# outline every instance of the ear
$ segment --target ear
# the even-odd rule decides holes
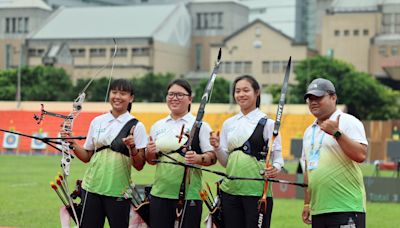
[[[261,92],[260,93],[260,89],[256,91],[255,92],[256,96],[260,96]]]
[[[135,96],[133,94],[132,97],[130,101],[130,103],[133,103],[135,99]]]
[[[192,96],[187,97],[189,98],[190,103],[192,103],[194,97]]]

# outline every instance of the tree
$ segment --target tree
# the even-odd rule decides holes
[[[223,78],[217,77],[214,83],[213,91],[212,93],[210,102],[215,103],[229,103],[229,96],[231,96],[230,86],[230,82]],[[195,86],[194,91],[195,98],[194,99],[195,102],[200,102],[206,86],[208,81],[208,79],[203,79]]]
[[[382,120],[400,117],[400,106],[397,99],[399,92],[396,92],[383,85],[372,76],[366,73],[357,72],[352,65],[338,60],[320,56],[307,59],[299,63],[295,70],[297,83],[290,92],[293,94],[291,102],[296,103],[304,103],[303,97],[306,92],[307,87],[310,82],[316,78],[322,77],[332,81],[335,85],[337,95],[339,104],[345,104],[347,108],[347,112],[363,120],[377,119]]]
[[[3,70],[5,71],[0,71],[0,83],[1,87],[0,94],[0,100],[15,100],[16,98],[16,89],[17,85],[16,74],[16,70]]]
[[[394,91],[383,85],[366,73],[356,72],[352,72],[345,77],[341,84],[341,89],[339,97],[339,102],[346,104],[348,113],[350,113],[361,119],[366,120],[376,119],[382,120],[394,118],[400,118],[400,107],[395,97],[399,97],[399,93]]]
[[[322,56],[318,56],[313,58],[309,58],[300,62],[294,69],[295,77],[298,83],[295,87],[294,85],[291,93],[294,94],[291,101],[294,103],[304,104],[303,96],[306,92],[307,87],[311,81],[315,79],[321,77],[330,80],[335,85],[337,92],[341,91],[341,81],[350,73],[354,71],[354,67],[351,65],[342,61]],[[338,93],[340,96],[341,98],[341,93]]]
[[[55,101],[68,100],[72,87],[72,83],[69,77],[63,69],[45,66],[38,66],[34,67],[21,67],[21,100],[40,101]],[[14,100],[16,95],[17,79],[17,70],[6,70],[0,72],[0,81],[2,86],[2,90],[0,93],[0,100]]]
[[[173,80],[175,77],[175,75],[170,73],[162,74],[148,73],[140,78],[136,78],[132,80],[135,91],[135,101],[156,102],[164,102],[166,94],[166,88],[172,79]]]

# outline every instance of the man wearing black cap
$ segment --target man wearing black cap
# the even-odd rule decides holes
[[[335,87],[329,80],[318,78],[311,82],[304,97],[309,107],[310,112],[317,118],[313,124],[306,129],[303,138],[303,144],[302,159],[304,163],[304,180],[309,186],[305,189],[304,208],[302,214],[303,222],[307,224],[312,224],[312,227],[345,227],[349,228],[358,227],[365,227],[366,199],[362,173],[360,167],[360,163],[366,159],[367,149],[368,142],[367,142],[363,125],[358,119],[353,116],[336,109],[337,97]]]

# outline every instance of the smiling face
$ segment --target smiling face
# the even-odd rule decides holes
[[[174,118],[178,118],[183,116],[189,112],[189,106],[192,102],[192,98],[190,94],[185,89],[185,88],[179,85],[175,84],[174,84],[168,89],[167,93],[166,98],[167,105],[171,112],[171,114]]]
[[[310,111],[318,120],[325,120],[330,117],[332,113],[336,110],[336,100],[337,98],[335,94],[327,94],[327,93],[322,96],[319,97],[314,95],[310,95],[306,100],[307,103]]]
[[[247,114],[252,111],[256,108],[257,98],[260,94],[260,91],[254,89],[249,81],[245,79],[242,79],[236,82],[234,89],[234,98],[236,102],[240,107],[242,113],[246,115]]]
[[[111,104],[112,108],[112,114],[116,117],[124,113],[128,110],[128,105],[133,102],[134,98],[134,95],[130,95],[132,94],[129,92],[116,89],[112,89],[110,92],[109,97],[109,103]]]

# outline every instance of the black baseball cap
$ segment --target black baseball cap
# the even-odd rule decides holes
[[[314,79],[308,86],[306,94],[304,96],[305,101],[310,95],[313,95],[319,97],[323,96],[327,93],[332,94],[332,93],[336,93],[335,88],[332,82],[326,79],[320,78],[316,78],[318,79]]]

